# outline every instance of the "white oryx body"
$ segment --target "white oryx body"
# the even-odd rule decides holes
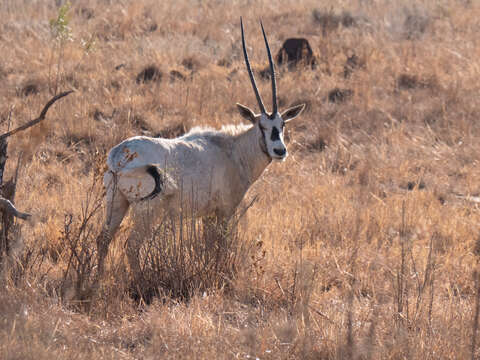
[[[174,139],[164,139],[139,136],[128,139],[111,149],[107,160],[108,170],[104,177],[106,189],[107,215],[104,230],[97,239],[99,276],[103,274],[103,263],[111,240],[130,207],[133,208],[134,227],[142,228],[146,216],[149,219],[159,209],[175,212],[184,209],[196,216],[214,216],[222,223],[232,215],[250,187],[258,178],[272,160],[284,160],[288,154],[283,139],[283,131],[285,123],[299,115],[304,108],[303,104],[292,107],[280,114],[277,110],[277,101],[275,71],[267,39],[262,24],[262,29],[271,70],[273,112],[267,112],[259,94],[249,62],[245,43],[243,25],[241,21],[242,44],[246,66],[261,113],[256,114],[246,106],[237,104],[240,114],[254,125],[226,126],[219,131],[197,128],[182,136]],[[127,255],[133,274],[139,274],[138,251],[140,243],[131,235],[127,243]]]
[[[183,136],[173,139],[167,139],[138,136],[125,140],[110,151],[107,162],[109,169],[104,178],[105,187],[110,190],[115,174],[118,192],[133,206],[140,202],[151,201],[150,207],[158,205],[173,212],[177,211],[182,207],[192,209],[197,216],[214,215],[225,217],[232,215],[248,189],[262,173],[271,160],[261,149],[262,134],[258,127],[242,125],[226,127],[219,131],[209,129],[195,128]],[[149,166],[155,166],[162,179],[161,189],[155,194],[155,178],[145,170]]]

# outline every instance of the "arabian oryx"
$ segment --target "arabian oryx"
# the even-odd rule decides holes
[[[245,42],[243,24],[241,20],[241,29],[243,52],[247,70],[261,113],[256,115],[250,108],[237,103],[240,114],[254,125],[247,126],[228,126],[219,131],[202,128],[195,128],[181,137],[168,139],[137,136],[125,140],[111,149],[107,158],[108,170],[104,176],[104,183],[106,187],[107,214],[104,228],[97,241],[98,251],[98,272],[101,277],[109,244],[126,213],[129,207],[133,208],[133,232],[142,227],[143,209],[149,207],[154,212],[161,209],[178,213],[188,199],[187,193],[194,193],[194,204],[186,204],[195,207],[195,216],[215,217],[223,221],[231,216],[252,184],[257,180],[272,160],[285,160],[287,152],[283,137],[283,130],[286,123],[300,114],[304,108],[304,104],[292,107],[279,114],[277,110],[276,83],[274,65],[263,26],[261,26],[269,60],[271,76],[273,109],[269,114],[261,99],[248,58]],[[138,250],[141,243],[131,235],[127,241],[127,256],[131,269],[134,274],[139,270]]]

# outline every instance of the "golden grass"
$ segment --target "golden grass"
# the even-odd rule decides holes
[[[50,109],[46,122],[10,140],[10,175],[17,155],[24,153],[16,200],[18,208],[34,213],[34,221],[22,225],[15,254],[24,258],[29,251],[37,257],[5,281],[0,298],[0,353],[5,359],[97,358],[128,359],[186,358],[335,359],[462,359],[479,357],[478,343],[472,356],[476,288],[473,277],[478,265],[478,239],[479,207],[471,198],[479,196],[480,76],[479,3],[467,0],[407,1],[398,6],[389,1],[235,1],[123,1],[77,0],[69,11],[73,40],[65,43],[61,60],[59,47],[51,37],[48,22],[59,12],[53,2],[7,1],[0,2],[0,98],[0,118],[2,127],[13,105],[13,127],[33,118],[50,96],[57,75],[61,89],[75,88],[76,92]],[[127,220],[110,250],[107,275],[96,304],[87,311],[58,289],[68,262],[68,246],[62,243],[66,213],[78,219],[93,177],[100,174],[108,149],[126,137],[138,134],[174,134],[178,129],[201,125],[217,126],[242,121],[235,111],[235,101],[254,106],[255,100],[245,72],[240,45],[239,16],[243,15],[252,62],[258,71],[267,64],[258,21],[260,13],[275,53],[287,37],[304,36],[309,39],[319,64],[318,69],[290,72],[280,68],[279,97],[283,107],[306,101],[308,110],[288,127],[290,158],[284,163],[271,165],[246,196],[250,199],[259,194],[259,200],[248,212],[243,236],[262,245],[254,266],[244,267],[228,288],[202,293],[185,302],[164,298],[141,310],[128,296],[128,271],[124,256],[124,244],[129,225]],[[356,19],[356,26],[324,29],[314,17],[314,11],[338,16],[347,11]],[[137,84],[136,76],[144,67],[153,64],[163,73],[161,81]],[[328,92],[335,87],[354,90],[353,97],[340,105],[328,102]],[[343,77],[345,61],[354,53],[365,63],[348,78]],[[265,102],[270,103],[270,83],[258,80]],[[186,80],[169,81],[171,69],[184,73]],[[95,38],[93,49],[87,53],[81,41]],[[25,86],[34,84],[37,93],[25,96]]]

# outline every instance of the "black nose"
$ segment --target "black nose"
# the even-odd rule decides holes
[[[281,149],[276,149],[276,148],[273,150],[276,155],[280,156],[284,156],[286,154],[286,150],[285,148]]]

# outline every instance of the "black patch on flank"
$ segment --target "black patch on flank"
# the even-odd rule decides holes
[[[279,134],[279,133],[278,129],[274,126],[272,129],[271,136],[271,141],[278,141],[280,139]]]
[[[155,184],[154,190],[148,195],[142,198],[141,197],[141,201],[154,199],[162,190],[164,183],[162,176],[156,166],[151,165],[147,167],[146,172],[149,174],[154,178]]]

